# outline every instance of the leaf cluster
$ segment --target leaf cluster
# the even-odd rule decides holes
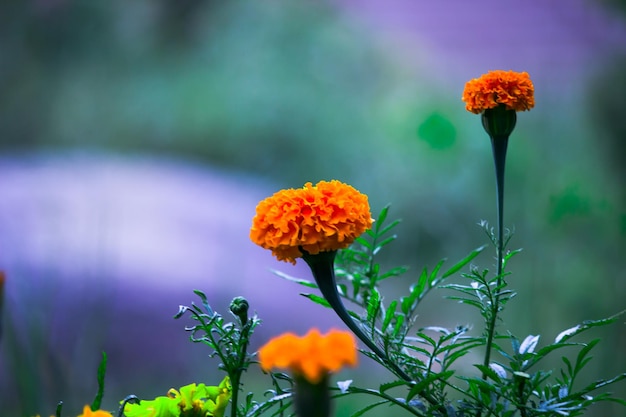
[[[244,319],[238,315],[234,314],[236,322],[228,322],[222,315],[212,309],[208,302],[206,295],[200,290],[193,291],[201,300],[201,307],[192,302],[190,306],[180,306],[178,312],[173,318],[178,319],[188,313],[195,324],[185,327],[186,331],[190,332],[190,340],[195,343],[201,343],[207,345],[211,350],[210,357],[218,357],[221,361],[219,368],[225,370],[234,382],[240,380],[237,376],[247,369],[253,361],[253,355],[247,352],[247,348],[254,329],[261,323],[256,315],[248,319]]]
[[[591,359],[590,353],[598,340],[587,343],[571,342],[571,338],[586,330],[614,322],[617,316],[607,319],[586,322],[561,332],[551,344],[538,348],[540,336],[528,336],[521,342],[510,333],[500,334],[496,329],[502,311],[515,294],[507,285],[507,263],[522,250],[507,251],[502,257],[501,273],[495,274],[470,264],[485,248],[478,248],[446,270],[443,261],[438,262],[433,269],[423,268],[405,294],[397,299],[386,300],[380,289],[380,282],[409,273],[408,268],[402,266],[384,270],[378,262],[379,254],[397,239],[395,229],[399,220],[386,223],[389,207],[385,207],[379,215],[374,227],[360,238],[349,248],[338,252],[335,263],[338,293],[358,309],[349,313],[392,360],[412,377],[413,381],[397,380],[381,384],[378,389],[360,388],[351,384],[338,390],[337,398],[358,393],[376,397],[376,401],[361,408],[352,415],[356,417],[384,404],[401,407],[417,416],[482,416],[514,417],[579,415],[591,405],[601,401],[624,402],[598,390],[626,378],[626,374],[580,386],[578,382],[580,372]],[[469,324],[451,329],[437,326],[424,327],[414,330],[419,304],[435,288],[454,291],[446,298],[477,309],[484,320],[481,332],[475,336]],[[579,348],[574,360],[562,355],[563,368],[555,371],[541,369],[540,362],[554,351]],[[455,363],[471,352],[479,356],[486,351],[485,362],[473,365],[480,375],[460,375]],[[276,272],[279,276],[309,288],[317,288],[314,282]],[[470,272],[460,274],[468,283],[449,283],[448,278],[468,267]],[[368,351],[361,352],[389,370],[387,361]],[[493,246],[498,247],[497,239],[486,223],[481,222]],[[302,294],[314,302],[329,307],[324,299],[314,294]],[[509,232],[504,243],[504,249],[512,236]],[[492,350],[497,359],[490,360]]]

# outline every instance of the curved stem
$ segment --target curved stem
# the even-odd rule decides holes
[[[388,358],[387,354],[378,346],[374,343],[372,339],[365,334],[358,324],[354,321],[345,308],[336,287],[336,280],[334,270],[334,259],[337,252],[333,251],[320,252],[318,255],[311,255],[302,250],[304,259],[310,267],[316,282],[320,291],[335,312],[351,331],[371,350],[378,356],[399,376],[410,383],[413,379]]]
[[[345,308],[337,289],[334,267],[334,259],[337,251],[331,251],[321,252],[315,255],[311,255],[301,248],[302,257],[309,266],[320,291],[326,300],[338,316],[355,335],[370,349],[399,377],[410,383],[416,383],[413,379],[395,363],[391,361],[387,354],[367,336],[352,318]],[[445,416],[445,408],[429,393],[424,390],[417,394],[422,397],[432,406],[436,407]]]

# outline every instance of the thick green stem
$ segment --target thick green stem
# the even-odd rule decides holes
[[[484,366],[488,368],[490,361],[491,353],[499,309],[499,295],[502,282],[503,256],[504,244],[503,215],[504,193],[504,179],[506,155],[508,143],[508,139],[516,124],[517,116],[515,111],[507,108],[503,103],[494,108],[485,110],[481,117],[482,124],[485,130],[488,134],[491,140],[496,179],[497,209],[497,238],[496,245],[497,259],[496,292],[495,297],[490,307],[491,311],[489,322],[487,324],[487,332],[486,349],[484,361]],[[487,375],[483,373],[482,378],[486,379]]]
[[[407,381],[412,381],[413,379],[388,358],[387,354],[378,346],[374,343],[372,339],[365,334],[358,324],[354,321],[345,308],[336,287],[336,280],[334,270],[334,259],[337,252],[333,251],[320,252],[318,255],[310,255],[303,251],[303,258],[310,267],[316,282],[320,291],[335,312],[351,331],[371,350],[378,356],[399,376]]]
[[[412,378],[388,357],[386,353],[378,346],[374,342],[371,338],[366,335],[359,326],[352,318],[345,308],[337,289],[336,280],[334,270],[334,259],[337,252],[333,251],[321,252],[315,255],[311,255],[301,248],[302,257],[309,266],[311,270],[320,291],[326,300],[338,316],[355,335],[373,352],[399,377],[410,383],[415,382]],[[445,413],[445,410],[441,404],[427,392],[418,393],[429,403],[440,411]]]
[[[504,242],[503,212],[504,198],[504,179],[506,155],[508,143],[508,136],[492,136],[491,139],[495,170],[496,181],[497,225],[497,231],[496,252],[497,258],[496,277],[496,292],[495,299],[491,306],[491,310],[490,320],[488,324],[487,332],[486,349],[484,363],[485,368],[489,366],[498,313],[500,308],[499,303],[499,294],[502,281],[503,256]],[[487,377],[483,372],[483,380]]]

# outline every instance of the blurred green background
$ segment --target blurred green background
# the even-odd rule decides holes
[[[505,314],[503,323],[521,338],[538,332],[549,341],[562,330],[584,320],[609,316],[625,308],[626,218],[626,18],[622,3],[582,1],[505,5],[486,0],[473,2],[347,1],[102,1],[41,0],[8,3],[0,19],[0,153],[17,159],[32,153],[60,153],[76,149],[93,153],[164,156],[261,179],[280,188],[301,186],[304,182],[335,178],[349,183],[370,196],[373,212],[392,202],[392,216],[404,219],[395,251],[386,254],[385,262],[408,264],[416,270],[446,257],[454,260],[487,241],[477,222],[482,219],[495,223],[495,191],[489,141],[477,117],[465,111],[460,98],[465,82],[493,68],[528,71],[535,84],[537,108],[518,115],[518,125],[510,141],[506,183],[505,224],[516,231],[511,246],[525,249],[512,263],[511,286],[520,292]],[[607,377],[626,370],[624,320],[597,333],[603,339],[588,377]],[[429,324],[457,325],[462,308],[442,303],[435,294],[422,314]],[[624,415],[624,410],[607,406],[596,415]],[[490,254],[479,259],[484,268],[494,265]],[[394,293],[410,284],[410,277],[390,290]],[[616,388],[625,397],[624,383]]]

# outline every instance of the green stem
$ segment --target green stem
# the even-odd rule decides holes
[[[499,295],[502,282],[503,256],[504,243],[503,220],[504,190],[504,179],[506,155],[508,143],[508,136],[491,136],[492,150],[494,161],[496,181],[497,207],[497,239],[496,243],[497,261],[496,290],[495,299],[491,306],[491,312],[487,330],[486,352],[485,353],[484,364],[485,368],[489,366],[498,312],[499,310]],[[486,380],[487,374],[483,373],[482,377]]]
[[[249,333],[252,325],[252,321],[248,321],[242,325],[241,336],[242,343],[241,344],[236,367],[232,370],[231,381],[232,386],[231,409],[231,417],[237,417],[239,388],[242,374],[245,369],[245,364],[247,353],[247,349],[249,342]]]
[[[331,251],[321,252],[315,255],[311,255],[301,248],[302,257],[309,266],[320,291],[328,303],[338,316],[355,335],[387,365],[387,367],[399,377],[410,383],[414,383],[414,379],[412,378],[395,363],[391,361],[387,354],[367,336],[352,318],[345,308],[337,289],[336,280],[334,270],[334,259],[337,251]],[[417,394],[424,398],[428,403],[435,407],[441,412],[445,412],[445,408],[431,395],[425,390]]]
[[[363,343],[386,363],[398,376],[407,381],[412,381],[413,379],[388,358],[387,354],[368,337],[362,330],[358,324],[354,321],[345,308],[336,287],[336,280],[334,270],[334,259],[337,252],[333,251],[320,252],[318,255],[310,255],[303,250],[303,259],[306,261],[310,268],[320,291],[333,310],[346,325]]]

